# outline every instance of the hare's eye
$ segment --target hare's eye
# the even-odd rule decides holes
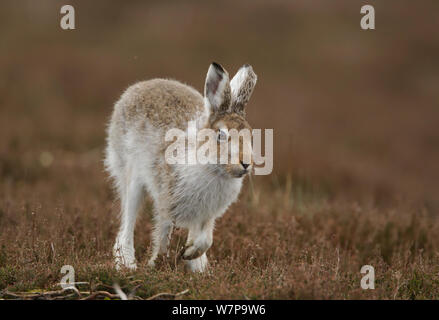
[[[220,129],[219,131],[218,129],[218,141],[226,141],[227,139],[227,133],[224,131]]]

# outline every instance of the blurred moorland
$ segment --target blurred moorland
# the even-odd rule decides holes
[[[360,27],[360,8],[366,1],[222,1],[218,4],[196,1],[129,1],[70,1],[76,11],[76,30],[64,31],[59,26],[61,1],[17,1],[7,0],[0,3],[0,290],[15,291],[48,290],[58,286],[61,265],[68,264],[75,266],[78,281],[91,282],[81,290],[93,291],[117,282],[127,291],[137,286],[138,297],[147,297],[161,291],[175,292],[190,289],[184,298],[317,298],[406,299],[439,297],[438,217],[439,199],[439,89],[438,1],[367,1],[375,7],[377,30],[364,31]],[[184,81],[202,92],[207,69],[211,61],[218,61],[233,75],[243,63],[250,63],[260,77],[247,111],[249,121],[253,128],[274,128],[274,172],[268,177],[253,177],[252,184],[247,182],[240,199],[219,222],[209,254],[213,265],[210,274],[188,276],[177,258],[164,259],[158,270],[147,270],[145,264],[149,250],[150,202],[138,220],[136,232],[136,254],[141,268],[132,274],[112,270],[111,250],[116,231],[118,206],[102,165],[106,125],[114,103],[125,88],[137,81],[157,77],[168,77]],[[374,265],[377,279],[376,290],[360,289],[360,267],[366,264]],[[176,251],[185,233],[178,230],[172,248]]]

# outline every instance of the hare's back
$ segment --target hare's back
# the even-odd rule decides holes
[[[148,119],[150,123],[157,127],[171,127],[184,128],[187,126],[187,122],[196,118],[204,112],[204,104],[202,95],[193,88],[189,86],[174,80],[160,79],[151,80],[140,82],[128,88],[121,98],[118,104],[123,110],[125,115],[125,119],[129,122],[134,121],[136,122]]]

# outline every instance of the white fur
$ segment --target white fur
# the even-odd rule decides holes
[[[128,130],[124,142],[126,153],[122,155],[127,166],[121,167],[116,159],[118,157],[110,143],[107,149],[107,157],[106,161],[110,170],[116,178],[117,183],[120,187],[121,203],[122,209],[120,230],[114,248],[114,252],[117,267],[124,266],[134,269],[136,268],[133,237],[136,217],[143,194],[144,186],[153,199],[158,211],[155,215],[155,227],[153,237],[157,243],[153,246],[153,250],[149,265],[154,267],[154,262],[158,255],[166,252],[173,226],[189,229],[186,257],[198,250],[203,251],[203,255],[199,258],[187,261],[188,269],[192,271],[204,271],[208,263],[204,252],[211,246],[214,220],[222,215],[237,198],[241,189],[243,178],[232,178],[225,175],[217,165],[173,165],[173,173],[178,177],[177,183],[173,190],[177,204],[172,217],[161,213],[162,193],[168,191],[157,184],[155,179],[156,171],[153,163],[161,146],[154,143],[154,136],[158,130],[148,123],[148,137],[138,136],[135,130]]]

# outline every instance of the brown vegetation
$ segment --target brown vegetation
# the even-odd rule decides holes
[[[438,1],[384,3],[372,1],[377,13],[377,31],[362,31],[359,27],[361,2],[351,1],[272,1],[227,1],[217,6],[209,3],[191,2],[110,4],[106,2],[75,1],[77,31],[62,31],[59,27],[59,2],[10,1],[0,4],[0,236],[0,297],[11,298],[5,292],[58,291],[62,265],[74,265],[77,281],[89,282],[77,288],[86,292],[108,291],[117,282],[126,293],[135,289],[136,296],[146,298],[162,292],[176,293],[190,290],[180,298],[341,299],[435,299],[439,297],[438,217],[439,163],[439,90]],[[271,176],[254,178],[247,182],[240,199],[218,223],[210,251],[211,271],[203,276],[185,273],[176,253],[186,234],[180,230],[175,233],[170,258],[162,260],[156,270],[147,269],[151,209],[148,201],[138,221],[135,241],[139,270],[132,273],[114,271],[111,252],[116,231],[118,206],[102,166],[105,129],[114,102],[126,87],[136,81],[156,77],[172,77],[186,82],[201,90],[208,65],[213,60],[220,61],[232,74],[242,64],[251,63],[260,78],[247,113],[254,128],[275,128],[275,170]],[[366,264],[374,266],[376,274],[375,290],[362,290],[360,268]]]

